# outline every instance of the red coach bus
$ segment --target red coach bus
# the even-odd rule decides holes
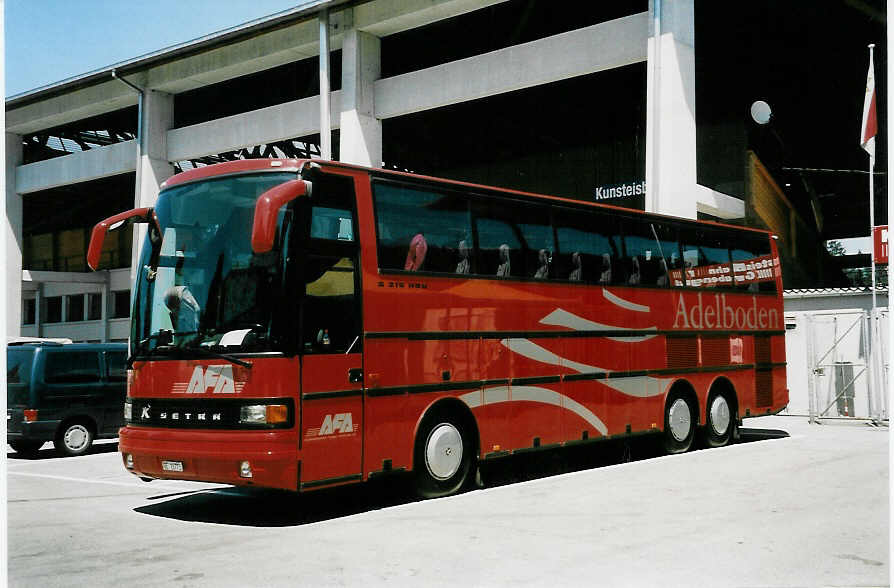
[[[420,495],[431,497],[458,492],[473,475],[479,462],[515,453],[648,433],[660,434],[668,453],[686,452],[697,439],[711,447],[729,443],[743,417],[777,413],[787,405],[780,266],[775,241],[765,232],[647,214],[619,208],[324,161],[246,160],[199,168],[176,175],[164,183],[155,208],[130,210],[95,226],[87,260],[96,269],[106,232],[131,221],[149,224],[134,287],[126,424],[119,436],[125,468],[143,478],[193,480],[304,491],[361,481],[393,471],[413,471]]]

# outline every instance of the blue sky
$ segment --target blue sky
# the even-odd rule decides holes
[[[5,0],[5,57],[6,95],[11,96],[127,60],[303,4],[307,0]]]

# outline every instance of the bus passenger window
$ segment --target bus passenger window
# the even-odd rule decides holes
[[[738,238],[735,245],[730,248],[732,263],[734,287],[738,289],[753,292],[776,292],[776,275],[779,270],[778,261],[773,259],[770,248],[769,237],[765,235],[759,235],[754,238]]]
[[[471,245],[471,227],[467,199],[458,193],[442,193],[376,181],[373,186],[376,218],[378,262],[380,269],[450,273],[456,273],[460,259],[459,244],[464,241]],[[472,272],[471,264],[465,264],[466,272]]]
[[[630,219],[626,224],[624,240],[630,278],[627,284],[660,287],[680,287],[684,285],[678,242],[676,236],[676,227],[643,219]]]
[[[550,223],[550,209],[544,206],[525,205],[512,207],[514,218],[521,233],[524,249],[524,261],[526,270],[523,274],[518,267],[515,271],[516,275],[522,275],[540,280],[553,278],[553,253],[556,249],[553,229]]]
[[[559,277],[567,276],[568,281],[579,281],[604,284],[623,284],[627,282],[627,271],[622,271],[617,262],[621,257],[621,219],[602,211],[556,207],[552,210],[557,240],[557,248],[551,264],[551,271]]]
[[[729,251],[722,234],[718,231],[695,227],[682,227],[681,236],[686,283],[687,287],[706,288],[728,288],[732,286]]]
[[[480,218],[485,214],[493,213],[497,214],[496,207],[481,207],[485,208],[477,216],[476,222],[478,234],[478,248],[477,273],[488,276],[505,277],[518,276],[523,267],[523,263],[521,243],[517,235],[517,228],[507,221],[496,218]]]

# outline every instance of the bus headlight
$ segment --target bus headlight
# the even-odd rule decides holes
[[[241,406],[239,424],[267,425],[274,424],[282,424],[288,422],[288,407],[285,405],[263,404],[261,405],[248,405]]]
[[[124,408],[123,412],[125,421],[132,421],[132,403],[129,401],[124,401]]]

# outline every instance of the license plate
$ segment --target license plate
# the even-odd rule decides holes
[[[162,467],[164,471],[179,472],[184,472],[183,462],[179,461],[162,461]]]

